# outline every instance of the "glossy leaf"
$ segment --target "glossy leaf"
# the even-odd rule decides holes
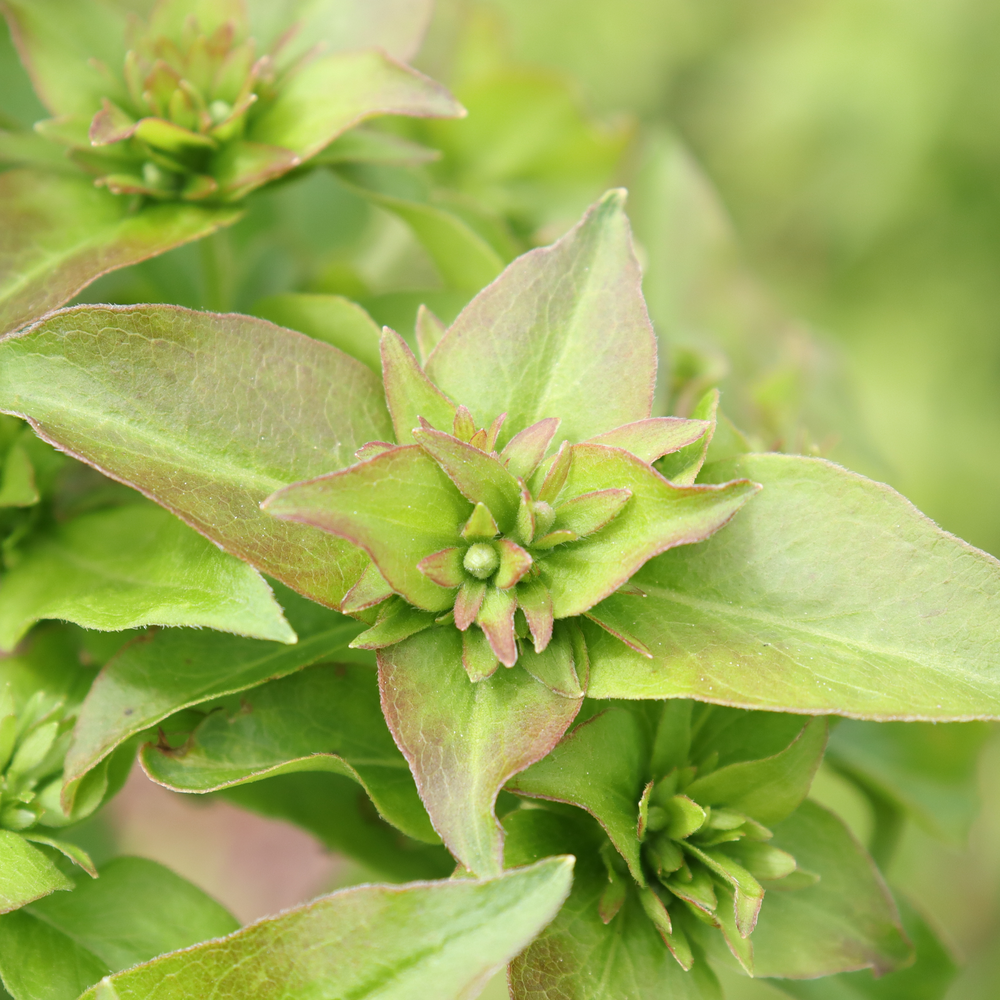
[[[11,830],[0,830],[0,913],[6,913],[57,890],[71,889],[74,885],[56,866],[47,854]]]
[[[573,459],[561,497],[572,497],[608,488],[627,489],[633,494],[618,515],[604,529],[589,537],[555,549],[541,564],[541,578],[551,590],[556,618],[582,614],[621,586],[650,558],[666,549],[704,540],[732,518],[759,488],[743,478],[722,486],[674,487],[640,460],[619,450],[597,445],[585,444],[572,447]]]
[[[129,201],[94,187],[89,178],[11,169],[0,177],[0,333],[21,327],[63,304],[100,275],[162,253],[181,244],[207,236],[219,228],[234,223],[241,215],[236,209],[175,204],[150,205],[139,212],[129,212]]]
[[[430,843],[438,841],[418,796],[410,773],[381,716],[376,673],[369,667],[340,664],[312,667],[249,691],[204,718],[178,750],[164,750],[148,743],[139,757],[149,777],[175,791],[204,793],[298,771],[327,771],[349,777],[363,786],[384,818],[412,837]]]
[[[648,418],[655,372],[655,342],[639,289],[640,275],[631,247],[621,192],[610,192],[590,210],[581,223],[552,247],[532,251],[511,263],[500,277],[469,304],[439,343],[426,364],[429,376],[445,393],[468,406],[481,427],[501,412],[509,412],[500,444],[540,419],[557,416],[561,419],[560,432],[571,441],[580,441],[629,422]]]
[[[579,710],[580,700],[557,696],[521,669],[501,670],[473,685],[462,666],[462,638],[454,629],[433,629],[379,653],[379,665],[383,712],[395,739],[407,760],[435,829],[455,856],[475,874],[501,871],[502,833],[492,811],[499,790],[512,776],[546,755],[556,744]]]
[[[782,891],[780,882],[769,884],[753,939],[754,969],[756,975],[807,978],[868,967],[880,975],[909,963],[913,952],[901,928],[897,909],[874,864],[837,817],[809,800],[774,829],[773,845],[794,855],[800,867],[820,875],[819,882],[804,888]]]
[[[256,923],[220,941],[210,941],[113,976],[83,996],[88,1000],[145,1000],[168,988],[172,1000],[199,1000],[207,995],[223,1000],[253,996],[266,1000],[310,994],[400,1000],[427,995],[449,1000],[475,995],[490,976],[521,950],[552,919],[570,890],[572,860],[552,857],[536,865],[484,881],[457,880],[396,887],[362,886],[345,890]]]
[[[565,802],[587,810],[599,822],[628,864],[633,877],[641,884],[646,884],[641,867],[637,832],[638,804],[647,775],[649,740],[643,726],[629,710],[612,707],[578,726],[543,759],[514,778],[506,787],[521,794]]]
[[[327,345],[250,317],[199,313],[168,306],[82,307],[59,312],[29,331],[0,341],[0,409],[27,416],[42,437],[149,495],[225,549],[322,603],[336,607],[360,574],[365,558],[348,544],[307,527],[283,523],[258,509],[259,502],[284,485],[354,463],[354,451],[368,440],[387,440],[392,431],[377,377],[362,364]]]
[[[342,296],[298,293],[285,293],[258,300],[253,307],[254,314],[284,327],[295,330],[335,347],[365,364],[377,374],[381,375],[381,360],[379,352],[380,329],[362,307]]]
[[[284,81],[267,107],[253,119],[248,132],[248,140],[290,150],[303,161],[316,154],[344,131],[370,117],[388,114],[427,117],[456,117],[465,112],[442,85],[374,50],[332,53],[313,59]]]
[[[704,438],[709,428],[707,421],[674,417],[657,417],[631,423],[596,436],[588,442],[623,449],[650,464],[668,453],[674,453]]]
[[[66,758],[65,780],[72,786],[102,759],[128,739],[182,709],[254,687],[267,680],[288,674],[322,660],[346,660],[372,654],[352,653],[347,644],[365,625],[309,602],[286,590],[280,593],[289,620],[300,638],[294,646],[235,637],[219,633],[198,633],[188,630],[166,630],[141,637],[127,646],[104,667],[79,710],[74,738]]]
[[[34,623],[43,618],[67,619],[90,629],[120,630],[149,624],[204,627],[287,643],[296,638],[264,580],[251,567],[222,552],[169,513],[150,504],[134,504],[82,516],[25,545],[17,565],[0,580],[0,649],[11,650]]]
[[[567,818],[537,810],[517,810],[504,818],[507,836],[506,864],[523,864],[558,851],[572,850],[577,857],[573,891],[554,921],[510,966],[511,996],[516,1000],[558,1000],[569,995],[576,1000],[619,1000],[638,996],[652,1000],[723,1000],[720,988],[700,949],[690,974],[681,968],[646,915],[634,890],[629,892],[616,916],[605,926],[600,915],[600,901],[608,883],[608,875],[598,856],[599,838]]]
[[[782,820],[795,810],[808,793],[826,745],[827,721],[820,718],[809,721],[788,747],[771,757],[731,764],[696,779],[686,790],[686,794],[701,804],[712,806],[722,805],[745,814],[765,825],[769,826]]]
[[[293,521],[337,533],[367,551],[390,586],[417,607],[430,611],[443,611],[452,606],[454,592],[438,585],[417,568],[424,557],[454,545],[472,509],[441,469],[421,448],[412,445],[396,448],[351,468],[287,487],[267,499],[263,508],[277,519]]]
[[[746,707],[884,719],[966,719],[1000,717],[1000,673],[996,624],[1000,598],[1000,563],[942,531],[892,490],[819,459],[770,454],[750,456],[705,468],[703,476],[714,482],[745,474],[764,484],[764,490],[721,534],[694,549],[676,549],[649,562],[634,578],[647,597],[612,597],[608,603],[627,602],[635,634],[654,654],[648,660],[585,623],[592,659],[591,696],[640,698],[687,697]]]

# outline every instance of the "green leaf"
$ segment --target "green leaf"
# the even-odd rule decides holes
[[[916,961],[910,966],[876,979],[869,970],[841,974],[817,980],[773,980],[773,985],[788,995],[805,1000],[943,1000],[958,971],[956,963],[925,920],[905,898],[897,894],[898,901],[905,931],[914,944],[916,951]]]
[[[119,857],[102,867],[100,879],[81,881],[73,893],[50,896],[0,920],[0,975],[17,1000],[72,1000],[105,975],[148,960],[156,956],[235,931],[240,925],[223,907],[188,882],[154,861],[132,857]]]
[[[446,287],[473,293],[477,292],[496,278],[504,268],[505,261],[489,243],[457,215],[438,205],[392,196],[358,185],[351,185],[352,190],[402,219],[412,230],[433,261]]]
[[[78,114],[91,116],[100,108],[102,97],[109,96],[109,80],[93,62],[99,60],[116,75],[120,73],[126,50],[126,18],[112,6],[92,0],[8,0],[3,9],[22,58],[25,62],[38,95],[54,115]]]
[[[432,5],[430,0],[321,0],[248,0],[247,6],[252,34],[264,45],[273,46],[294,22],[300,28],[279,52],[282,67],[306,53],[318,42],[323,42],[327,51],[353,50],[375,46],[385,50],[393,58],[407,60],[416,54],[430,18]]]
[[[556,695],[520,668],[498,670],[489,678],[472,684],[462,666],[462,635],[452,628],[429,630],[378,653],[384,715],[396,741],[408,761],[433,825],[453,854],[473,873],[495,874],[501,870],[502,833],[492,811],[499,790],[515,774],[546,755],[555,746],[579,710],[581,700]]]
[[[472,509],[441,469],[421,448],[411,445],[392,449],[356,466],[284,488],[263,502],[264,511],[278,519],[297,522],[340,535],[366,550],[390,586],[414,605],[427,611],[443,611],[453,606],[454,592],[433,582],[418,569],[419,562],[428,555],[454,545]]]
[[[792,743],[782,751],[767,758],[731,764],[698,778],[687,787],[686,794],[699,803],[711,806],[722,805],[745,814],[765,825],[769,826],[784,819],[796,809],[808,793],[817,768],[822,760],[827,737],[827,721],[823,717],[808,721]]]
[[[136,640],[111,659],[97,678],[79,711],[73,741],[66,757],[65,778],[70,787],[122,743],[180,710],[253,687],[322,660],[348,660],[371,654],[352,654],[347,645],[365,626],[284,590],[279,592],[289,620],[300,637],[294,646],[241,638],[213,632],[197,634],[189,630],[165,630]]]
[[[699,419],[684,419],[676,417],[657,417],[628,424],[596,436],[588,442],[613,447],[622,448],[649,464],[670,453],[676,454],[704,439],[711,426],[706,421]],[[665,476],[675,482],[680,482],[670,476]]]
[[[67,301],[96,278],[118,268],[133,264],[214,232],[237,221],[241,214],[233,208],[169,204],[150,205],[131,213],[129,200],[94,187],[89,178],[13,170],[0,174],[0,332],[17,329]]]
[[[295,330],[335,347],[365,364],[377,374],[381,375],[381,361],[379,351],[380,329],[362,307],[342,296],[298,293],[287,293],[259,299],[253,307],[254,314],[284,327]]]
[[[353,163],[406,166],[415,166],[440,160],[441,152],[393,134],[357,127],[339,136],[312,161],[316,164],[333,165]]]
[[[25,507],[34,505],[40,498],[36,485],[34,468],[24,447],[19,443],[14,443],[3,460],[2,477],[0,481],[0,507]]]
[[[709,447],[715,436],[718,416],[719,390],[713,389],[704,395],[691,412],[692,417],[706,422],[707,426],[705,432],[700,438],[658,461],[656,467],[659,472],[671,481],[680,485],[690,485],[694,483],[706,459]]]
[[[226,789],[217,794],[241,808],[298,825],[309,832],[328,848],[358,860],[378,878],[393,881],[446,878],[454,872],[455,860],[441,844],[428,844],[407,837],[380,817],[364,790],[355,780],[334,773],[313,771],[285,774]]]
[[[572,850],[577,857],[573,890],[554,921],[511,964],[509,973],[513,1000],[553,1000],[570,995],[575,1000],[621,1000],[625,998],[667,998],[671,1000],[723,1000],[718,984],[699,949],[691,973],[683,971],[642,909],[637,893],[630,889],[620,910],[606,926],[600,917],[600,900],[610,881],[598,854],[599,839],[568,817],[556,816],[541,810],[518,810],[504,818],[507,834],[506,864],[522,864],[559,851]]]
[[[312,59],[283,81],[275,97],[251,122],[247,137],[250,141],[285,148],[304,161],[317,153],[343,132],[371,116],[391,114],[424,117],[457,117],[465,112],[444,87],[410,68],[395,62],[378,50],[335,52]]]
[[[57,313],[27,332],[0,340],[0,409],[26,415],[42,437],[149,495],[228,551],[322,603],[336,607],[360,574],[365,556],[346,543],[307,527],[282,523],[258,509],[259,502],[284,485],[351,464],[357,447],[369,440],[387,440],[392,431],[378,379],[368,368],[332,347],[252,317],[200,313],[168,306],[106,307],[81,306]]]
[[[961,846],[978,811],[977,768],[980,751],[992,728],[984,723],[929,724],[925,723],[869,723],[844,719],[832,730],[826,760],[842,773],[866,789],[871,789],[887,797],[908,812],[926,831]]]
[[[666,549],[702,541],[723,526],[760,487],[744,478],[721,486],[674,487],[639,459],[618,449],[584,443],[572,447],[573,460],[561,496],[566,498],[609,488],[628,489],[633,494],[619,514],[602,530],[584,539],[557,547],[540,565],[542,579],[552,592],[555,617],[560,618],[584,613],[625,583],[647,560]]]
[[[433,426],[451,429],[456,413],[456,406],[434,386],[424,373],[409,347],[395,331],[385,328],[380,345],[382,371],[387,403],[392,417],[397,443],[406,444],[414,442],[413,432],[422,416]]]
[[[809,800],[775,828],[771,844],[793,855],[801,868],[821,876],[812,886],[782,891],[782,881],[769,883],[754,935],[754,970],[756,975],[808,978],[870,967],[879,976],[909,963],[913,951],[903,932],[895,904],[874,864],[838,818]]]
[[[555,915],[571,887],[571,858],[551,858],[536,865],[484,881],[460,880],[397,887],[365,886],[348,889],[252,925],[221,941],[211,941],[110,977],[80,1000],[145,1000],[169,990],[170,1000],[199,1000],[209,994],[218,1000],[242,1000],[246,997],[273,998],[314,995],[401,1000],[424,996],[450,1000],[476,995],[491,975],[521,950]]]
[[[120,630],[149,624],[204,627],[288,643],[297,640],[268,586],[253,568],[222,552],[162,508],[144,502],[84,515],[35,538],[21,549],[21,559],[0,581],[0,649],[11,650],[35,622],[46,617],[67,620],[92,629]]]
[[[736,475],[750,476],[765,486],[761,494],[723,532],[696,548],[676,549],[651,561],[633,578],[646,597],[612,597],[609,601],[628,609],[634,633],[654,654],[648,660],[584,623],[592,659],[590,697],[664,698],[681,696],[748,707],[812,713],[834,713],[873,719],[967,719],[1000,717],[1000,667],[996,627],[1000,608],[1000,563],[939,529],[893,490],[821,460],[768,453],[705,467],[703,478],[722,482]]]
[[[638,805],[647,776],[649,753],[649,734],[631,711],[613,706],[579,725],[554,748],[550,754],[508,782],[507,788],[520,794],[563,802],[583,808],[597,819],[627,863],[634,879],[644,886],[645,878],[641,867],[637,829],[639,814]]]
[[[561,417],[560,433],[575,442],[649,416],[655,372],[655,342],[639,289],[639,269],[632,252],[621,192],[611,192],[589,210],[581,223],[552,247],[531,251],[510,264],[503,274],[469,304],[434,350],[426,365],[429,376],[446,394],[470,407],[478,426],[486,426],[499,412],[509,413],[500,445],[518,432],[546,417]]]
[[[363,786],[384,818],[415,839],[433,843],[439,841],[422,806],[406,762],[386,728],[381,714],[376,674],[370,667],[341,665],[314,666],[247,692],[205,716],[178,750],[164,750],[147,743],[139,758],[150,778],[175,791],[204,793],[297,771],[327,771],[349,777]]]
[[[0,829],[0,913],[6,913],[57,890],[73,889],[73,884],[56,866],[47,854],[32,845],[19,835],[11,831]]]

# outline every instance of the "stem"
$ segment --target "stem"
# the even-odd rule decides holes
[[[232,252],[227,230],[219,230],[204,238],[200,243],[201,267],[205,306],[210,310],[218,312],[228,312],[233,310],[234,289]]]

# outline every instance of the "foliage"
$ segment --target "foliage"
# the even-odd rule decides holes
[[[940,998],[955,968],[931,928],[881,875],[908,815],[936,836],[960,837],[972,816],[971,767],[1000,705],[999,562],[936,526],[894,490],[820,457],[819,439],[850,410],[826,350],[805,331],[777,335],[742,270],[718,257],[718,209],[691,159],[663,129],[588,122],[563,79],[507,64],[485,13],[466,24],[453,77],[471,121],[392,120],[356,129],[374,115],[449,119],[463,112],[448,90],[396,60],[416,53],[430,10],[420,3],[5,2],[9,29],[51,119],[0,133],[0,319],[0,552],[0,980],[14,998],[474,996],[505,965],[513,998],[718,997],[735,976],[764,977],[794,996],[899,995],[916,984]],[[244,927],[187,881],[152,862],[124,856],[94,867],[73,828],[118,793],[135,759],[152,780],[179,794],[212,795],[297,824],[394,883],[346,889]],[[871,802],[877,823],[866,849],[837,814],[808,797],[823,764]],[[319,264],[307,262],[311,229],[280,221],[297,197],[303,217],[328,213],[347,234]],[[637,248],[621,188],[600,193],[633,138]],[[146,260],[101,285],[118,303],[62,305],[101,274]],[[201,290],[172,294],[193,265]]]

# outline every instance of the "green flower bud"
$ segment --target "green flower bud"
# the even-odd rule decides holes
[[[480,542],[474,544],[467,550],[463,559],[463,566],[470,574],[480,580],[485,580],[494,574],[499,567],[500,559],[499,555],[492,545]]]

